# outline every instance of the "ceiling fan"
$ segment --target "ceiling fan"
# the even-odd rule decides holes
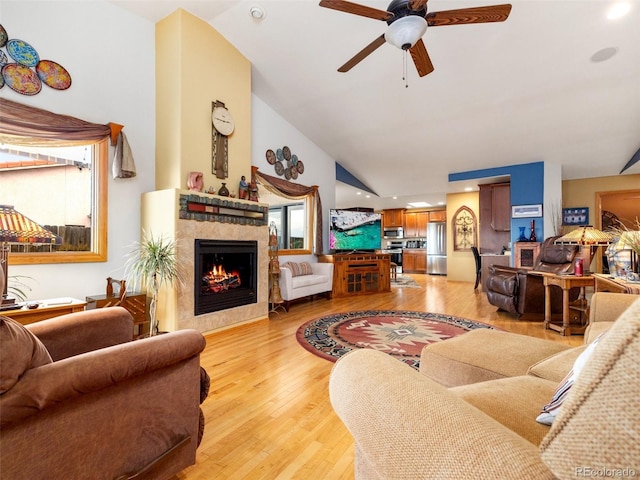
[[[459,9],[427,13],[427,0],[393,0],[388,6],[386,11],[354,3],[344,0],[320,0],[320,6],[353,14],[384,21],[389,25],[387,31],[373,41],[338,69],[339,72],[347,72],[382,45],[387,42],[405,51],[409,50],[420,77],[424,76],[432,72],[434,68],[426,49],[422,38],[428,27],[435,26],[454,25],[505,21],[508,17],[511,10],[511,4]]]

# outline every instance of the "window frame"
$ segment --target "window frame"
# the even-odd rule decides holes
[[[108,138],[93,142],[89,141],[85,145],[92,145],[94,150],[93,157],[94,171],[92,199],[92,210],[91,251],[27,252],[12,252],[9,256],[9,265],[48,264],[74,263],[107,262],[108,253]],[[78,145],[78,141],[70,143]],[[61,140],[60,144],[65,143]]]

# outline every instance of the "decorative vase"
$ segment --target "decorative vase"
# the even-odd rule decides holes
[[[527,239],[525,235],[525,227],[519,227],[519,230],[520,234],[518,240],[519,241],[524,242],[522,241],[527,241]]]
[[[226,182],[222,182],[222,186],[219,188],[218,193],[219,196],[229,196],[229,191],[226,186]]]
[[[531,220],[531,232],[530,236],[529,241],[534,242],[538,241],[537,240],[536,234],[535,231],[535,220]]]

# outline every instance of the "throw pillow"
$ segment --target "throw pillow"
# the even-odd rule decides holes
[[[280,266],[287,268],[291,271],[293,277],[304,275],[308,275],[312,274],[311,265],[307,262],[303,262],[299,263],[295,262],[285,262]]]
[[[20,323],[9,318],[0,316],[0,366],[0,395],[6,392],[14,386],[22,375],[29,369],[44,365],[52,362],[51,356],[40,340]]]
[[[598,336],[578,357],[574,363],[573,367],[560,383],[553,395],[551,401],[542,407],[541,412],[536,419],[537,422],[547,425],[551,425],[557,416],[561,409],[562,405],[575,381],[587,362],[594,352],[597,345],[607,332],[605,331]]]

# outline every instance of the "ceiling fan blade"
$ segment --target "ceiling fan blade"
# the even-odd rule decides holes
[[[384,33],[379,37],[378,37],[372,42],[359,52],[342,66],[337,71],[344,73],[351,69],[378,48],[385,43]]]
[[[481,23],[505,21],[508,17],[512,7],[510,4],[452,10],[428,13],[426,19],[429,26],[436,26]]]
[[[422,39],[419,39],[414,46],[410,48],[410,52],[419,75],[421,77],[425,76],[430,73],[434,71],[434,67],[427,52],[426,48]]]
[[[321,0],[319,4],[320,6],[344,12],[362,16],[379,20],[386,21],[393,18],[393,14],[389,12],[358,4],[343,0]]]
[[[423,9],[426,5],[428,0],[409,0],[409,8],[412,10],[419,10]]]

